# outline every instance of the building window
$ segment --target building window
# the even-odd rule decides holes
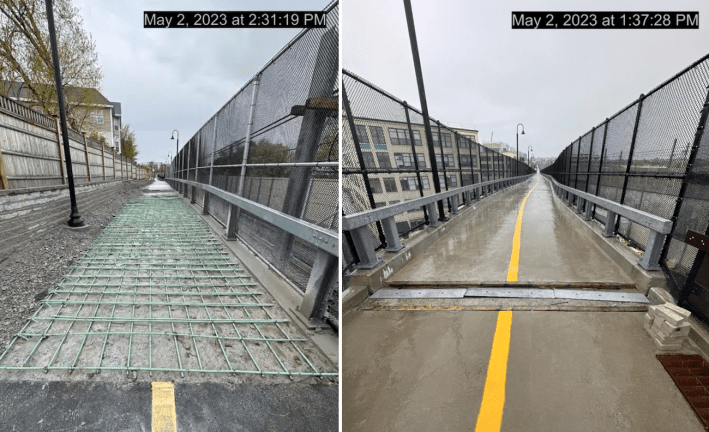
[[[456,136],[458,143],[458,147],[461,148],[469,148],[470,146],[470,141],[469,139],[462,136]]]
[[[413,165],[413,158],[412,154],[408,153],[394,153],[395,161],[397,167],[412,167]]]
[[[392,145],[410,145],[409,135],[407,130],[401,129],[389,128],[389,134]]]
[[[397,188],[395,179],[392,177],[388,177],[383,179],[384,185],[386,192],[398,192],[398,188]]]
[[[376,178],[370,178],[369,181],[371,189],[373,193],[381,193],[383,192],[382,185],[380,179]]]
[[[470,167],[471,165],[470,160],[470,156],[461,154],[460,157],[460,163],[461,167]]]
[[[118,131],[119,129],[119,128],[117,124],[114,126],[114,130]]]
[[[444,156],[445,166],[448,167],[455,167],[454,159],[454,155],[449,154],[445,154]],[[436,161],[437,167],[441,167],[442,165],[441,156],[440,154],[436,154]]]
[[[457,180],[457,176],[454,174],[448,176],[448,185],[451,187],[457,187],[458,185]]]
[[[386,143],[383,128],[378,126],[369,126],[369,128],[372,138],[373,143],[376,144],[380,144],[385,145]]]
[[[386,206],[386,202],[375,202],[375,208],[381,208]]]
[[[452,144],[451,137],[450,133],[442,133],[443,139],[443,147],[452,147]],[[438,146],[439,138],[438,132],[432,132],[434,145]]]
[[[357,136],[360,144],[367,144],[370,142],[366,131],[366,127],[362,125],[355,125],[356,131]]]
[[[372,168],[376,168],[376,166],[373,153],[367,152],[362,152],[363,161],[364,161],[365,168],[369,169]]]
[[[427,175],[421,175],[421,183],[423,187],[423,189],[428,189],[430,188],[429,179]]]
[[[103,111],[93,111],[91,114],[92,119],[93,119],[95,124],[100,124],[100,125],[104,124],[104,115]]]
[[[417,130],[413,130],[414,141],[414,145],[417,146],[421,146],[422,144],[420,132]]]
[[[402,187],[402,191],[409,191],[418,190],[418,182],[416,177],[403,177],[399,179]]]
[[[381,168],[391,168],[390,158],[388,153],[381,152],[377,152],[376,154],[380,169]]]
[[[426,162],[425,157],[423,153],[417,153],[418,165],[419,168],[425,168],[426,166]]]
[[[446,188],[446,184],[445,177],[443,174],[439,174],[439,180],[440,186],[443,190],[444,189]]]

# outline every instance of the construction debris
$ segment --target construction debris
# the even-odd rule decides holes
[[[688,321],[690,312],[671,303],[667,303],[660,305],[653,305],[649,307],[648,311],[644,316],[644,326],[652,338],[657,348],[662,351],[679,351],[685,339],[688,337],[691,326]]]

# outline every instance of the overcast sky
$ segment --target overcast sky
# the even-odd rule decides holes
[[[145,0],[73,0],[84,20],[85,29],[92,34],[104,74],[102,93],[110,100],[122,103],[122,121],[136,131],[140,162],[165,161],[169,151],[175,153],[175,141],[170,140],[172,129],[178,129],[180,136],[180,147],[287,43],[298,33],[300,29],[143,29],[143,11],[175,10],[190,11],[231,10],[323,10],[329,0],[262,0],[258,1],[182,0],[153,1]]]
[[[514,146],[516,124],[523,123],[527,134],[520,136],[520,153],[531,144],[537,157],[555,156],[572,141],[627,105],[709,52],[709,1],[705,0],[599,0],[587,1],[517,0],[497,1],[483,0],[447,1],[411,0],[430,115],[451,126],[477,128],[482,141],[501,140]],[[348,0],[342,3],[342,63],[344,67],[412,105],[420,107],[402,0],[380,1]],[[511,11],[570,11],[700,11],[699,30],[511,30]]]

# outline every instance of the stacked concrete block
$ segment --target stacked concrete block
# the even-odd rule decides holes
[[[655,305],[649,306],[648,312],[644,315],[644,326],[652,338],[657,348],[662,351],[679,351],[684,341],[688,336],[691,326],[688,321],[690,312],[671,303],[665,303],[661,305]]]

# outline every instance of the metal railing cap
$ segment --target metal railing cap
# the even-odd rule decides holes
[[[334,256],[339,256],[339,238],[337,233],[330,230],[270,208],[266,206],[212,186],[182,179],[172,178],[165,179],[170,180],[199,188],[223,199],[231,204],[236,206],[273,225],[313,245]]]
[[[661,234],[671,234],[673,224],[671,220],[660,217],[641,210],[600,197],[563,185],[559,184],[554,178],[547,174],[542,174],[551,180],[556,186],[573,194],[574,195],[603,208],[626,218],[640,225],[648,228]]]
[[[517,180],[522,180],[532,175],[532,174],[527,175],[483,182],[475,184],[463,186],[455,189],[390,205],[376,209],[366,211],[345,216],[342,219],[342,229],[348,231],[385,219],[410,210],[418,209],[425,205],[481,187],[487,186],[506,181]]]

